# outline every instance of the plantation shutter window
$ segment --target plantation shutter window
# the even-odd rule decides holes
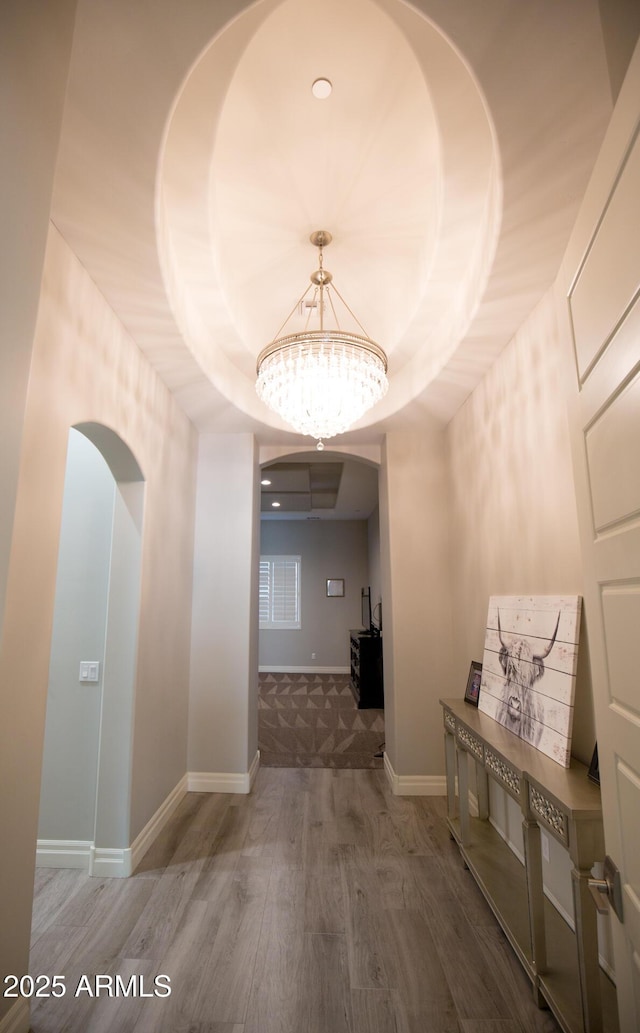
[[[300,578],[301,556],[261,556],[260,561],[259,598],[259,625],[261,629],[301,629],[300,613]]]

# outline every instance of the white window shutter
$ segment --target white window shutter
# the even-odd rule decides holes
[[[270,621],[271,576],[271,565],[269,560],[261,557],[259,569],[259,621],[261,626]]]
[[[301,558],[297,556],[261,556],[260,561],[259,600],[259,615],[260,627],[266,629],[299,629],[301,625],[300,616],[300,574]]]

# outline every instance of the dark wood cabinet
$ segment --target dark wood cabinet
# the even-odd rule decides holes
[[[384,708],[382,637],[359,630],[350,630],[350,668],[351,686],[359,709],[378,708]]]

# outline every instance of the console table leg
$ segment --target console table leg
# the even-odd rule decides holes
[[[445,761],[447,796],[447,813],[450,820],[454,819],[456,815],[456,806],[455,797],[456,789],[455,785],[456,771],[455,738],[449,731],[445,731]]]
[[[459,796],[460,820],[460,836],[462,846],[468,846],[470,841],[469,808],[469,765],[468,754],[466,750],[461,749],[457,751],[458,757],[458,774]]]
[[[581,996],[582,1001],[584,1029],[585,1033],[602,1033],[602,1008],[600,986],[600,973],[598,955],[597,926],[597,913],[587,885],[591,872],[572,868],[572,882]]]
[[[479,819],[484,820],[488,820],[489,814],[489,795],[488,778],[486,770],[480,762],[476,759],[476,784],[478,815]]]
[[[542,993],[539,986],[538,978],[534,976],[533,987],[533,1000],[539,1010],[549,1010],[549,1005]]]
[[[544,923],[544,891],[543,880],[540,829],[536,821],[525,818],[523,822],[523,834],[530,928],[532,956],[536,975],[544,973],[547,967],[545,921]]]

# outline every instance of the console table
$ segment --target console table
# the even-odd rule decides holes
[[[382,636],[361,630],[350,630],[350,672],[351,686],[359,709],[374,708],[384,708],[384,703],[382,647]]]
[[[449,831],[459,846],[460,852],[532,982],[537,1004],[549,1006],[566,1033],[618,1033],[615,990],[599,965],[596,909],[587,884],[594,864],[605,859],[600,789],[588,780],[586,767],[572,759],[570,768],[563,768],[489,717],[460,699],[442,699],[444,726]],[[544,894],[540,829],[562,844],[571,857],[575,934]],[[502,787],[520,806],[523,819],[524,867],[489,821],[489,777]],[[477,817],[471,815],[469,805],[469,757],[473,761],[476,773]]]

